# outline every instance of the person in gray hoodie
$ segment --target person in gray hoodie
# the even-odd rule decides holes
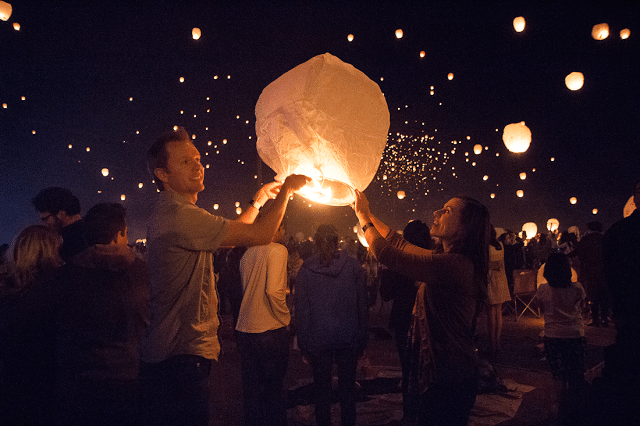
[[[336,229],[330,225],[320,225],[314,237],[317,253],[305,260],[297,276],[295,299],[296,325],[298,344],[303,355],[309,362],[312,368],[316,394],[315,414],[317,425],[329,425],[331,421],[330,407],[331,401],[332,368],[334,361],[338,367],[338,382],[342,425],[355,425],[356,415],[356,401],[355,388],[357,364],[359,357],[363,355],[368,339],[368,311],[365,272],[360,263],[345,252],[338,249],[339,239]]]

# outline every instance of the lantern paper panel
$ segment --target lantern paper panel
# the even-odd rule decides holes
[[[580,72],[572,72],[565,77],[565,83],[568,88],[573,91],[576,91],[583,87],[584,81],[584,75]]]
[[[12,8],[11,4],[3,1],[0,1],[0,20],[4,21],[8,21],[12,13]]]
[[[503,141],[508,150],[515,153],[521,153],[527,150],[531,141],[531,130],[526,126],[524,121],[517,123],[513,123],[505,126],[503,133]]]
[[[262,160],[276,172],[276,180],[283,180],[291,174],[301,174],[311,177],[312,181],[299,191],[300,195],[311,200],[330,205],[348,205],[355,200],[353,189],[364,190],[374,178],[385,147],[390,123],[389,112],[386,101],[378,85],[353,66],[327,53],[315,57],[289,71],[267,86],[260,96],[256,105],[256,118],[257,150]]]

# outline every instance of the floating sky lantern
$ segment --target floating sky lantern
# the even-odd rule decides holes
[[[139,188],[143,188],[143,184],[141,181],[138,185]]]
[[[109,175],[109,169],[107,168],[103,168],[101,171],[102,175],[106,177],[107,176]]]
[[[3,105],[2,105],[4,109],[7,109],[8,107],[7,103],[3,103]]]
[[[368,248],[369,246],[364,235],[364,233],[362,229],[359,224],[355,226],[356,230],[356,234],[360,243],[365,247]]]
[[[351,42],[354,40],[354,36],[353,34],[349,34],[347,37],[348,41]]]
[[[529,223],[525,223],[522,227],[522,231],[525,231],[528,239],[535,237],[537,234],[537,226],[536,224],[532,222],[527,222]]]
[[[525,18],[521,16],[517,17],[513,20],[513,26],[516,32],[521,32],[524,30],[526,23]]]
[[[401,200],[405,198],[406,194],[404,193],[406,192],[401,190],[397,192],[397,198]]]
[[[483,149],[482,145],[478,144],[476,144],[473,149],[474,153],[474,154],[478,155],[481,154]]]
[[[490,198],[494,199],[495,197],[495,193],[491,193],[490,196]]]
[[[238,215],[242,214],[242,209],[241,207],[237,207],[236,210],[236,214]]]
[[[236,202],[235,203],[235,207],[240,207],[240,202],[238,201]]]
[[[15,22],[13,24],[13,29],[17,31],[20,31],[20,27],[21,28],[19,23]]]
[[[450,80],[453,80],[454,76],[454,74],[453,73],[449,73],[447,77],[449,81]]]
[[[630,34],[630,30],[628,28],[624,28],[626,29],[621,30],[619,34],[621,39],[624,39],[622,40],[629,38]]]
[[[519,177],[521,180],[525,180],[526,178],[526,174],[525,172],[521,172],[519,175]]]
[[[552,218],[547,221],[547,230],[550,232],[554,232],[558,230],[559,228],[559,223],[558,219],[554,218]]]
[[[8,21],[12,13],[12,8],[11,4],[8,3],[3,1],[0,1],[0,20],[4,21]]]
[[[593,210],[592,208],[592,214],[595,215],[598,213],[598,209],[594,208]]]
[[[634,198],[635,197],[631,196],[625,205],[625,206],[623,210],[623,217],[627,217],[630,216],[637,207],[635,203]]]
[[[185,81],[184,77],[180,77],[179,81],[182,83]],[[183,113],[183,111],[180,112]]]
[[[576,91],[583,87],[584,81],[584,75],[580,72],[572,72],[565,77],[565,83],[568,88],[573,91]]]
[[[201,31],[199,28],[195,27],[192,30],[192,36],[194,40],[198,40],[201,36]]]
[[[420,53],[420,57],[423,58],[426,56],[426,52],[425,51],[421,51]]]
[[[401,39],[403,36],[403,31],[402,29],[398,29],[395,31],[395,35],[397,39]]]
[[[575,205],[577,202],[577,198],[575,197],[571,197],[570,200],[569,200],[572,205]]]
[[[390,120],[386,100],[378,85],[357,69],[334,56],[327,53],[315,57],[289,71],[267,86],[263,91],[256,105],[256,118],[257,150],[262,160],[276,172],[276,180],[283,180],[291,174],[303,174],[313,179],[298,192],[309,200],[331,205],[348,205],[355,200],[353,189],[364,190],[375,177],[386,143]]]
[[[594,39],[597,40],[602,40],[606,39],[609,35],[609,28],[608,24],[604,23],[602,23],[593,26],[591,34]]]
[[[487,181],[489,179],[488,175],[484,175],[483,177],[483,181]]]
[[[524,121],[517,123],[513,123],[505,126],[503,133],[503,141],[508,150],[515,153],[521,153],[527,150],[531,141],[531,130],[526,126]]]
[[[517,190],[516,193],[517,197],[522,198],[524,195],[524,191],[522,190]]]
[[[125,194],[122,194],[120,198],[122,200],[120,201],[125,201],[126,197]]]
[[[214,204],[213,207],[214,210],[218,210],[219,208],[219,204]]]

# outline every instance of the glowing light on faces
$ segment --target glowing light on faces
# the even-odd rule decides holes
[[[565,84],[570,90],[575,91],[581,89],[584,83],[584,75],[579,72],[572,72],[565,77]]]
[[[101,171],[102,175],[106,177],[107,176],[109,175],[109,169],[107,168],[103,168]]]
[[[575,197],[571,197],[569,201],[570,201],[571,204],[575,205],[577,202],[577,198]]]
[[[521,16],[517,17],[513,20],[513,26],[516,32],[522,32],[525,28],[526,22],[524,17]]]
[[[608,24],[604,23],[602,23],[593,26],[591,34],[592,36],[595,40],[602,40],[606,39],[609,35],[609,28]]]

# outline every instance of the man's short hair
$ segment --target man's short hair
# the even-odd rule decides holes
[[[176,131],[167,132],[159,137],[152,145],[147,152],[147,157],[148,169],[152,179],[154,180],[158,188],[162,191],[165,189],[163,183],[155,174],[155,168],[166,168],[168,161],[168,153],[166,149],[167,144],[171,142],[181,142],[185,141],[192,142],[186,131],[183,127],[179,127]]]
[[[102,244],[108,244],[115,240],[119,233],[124,233],[126,226],[126,211],[125,207],[118,203],[99,203],[92,207],[87,213],[84,218],[87,242],[89,245]]]
[[[47,212],[55,215],[64,210],[68,216],[73,216],[80,213],[81,209],[79,200],[72,193],[69,189],[58,187],[49,187],[42,190],[32,199],[32,202],[37,211],[41,213]]]

